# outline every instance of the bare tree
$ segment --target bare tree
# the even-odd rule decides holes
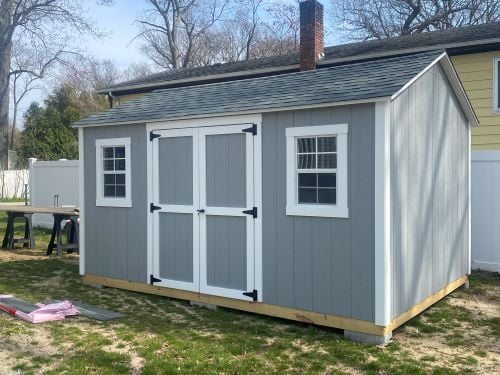
[[[123,70],[120,76],[121,79],[127,81],[139,78],[145,77],[154,73],[154,70],[151,65],[145,62],[141,62],[137,63],[133,63]]]
[[[148,0],[149,7],[137,20],[140,30],[137,37],[143,41],[142,50],[154,63],[164,68],[175,68],[188,67],[193,65],[193,53],[202,37],[221,17],[229,0]]]
[[[54,85],[67,87],[66,94],[72,106],[83,116],[87,116],[108,109],[108,104],[107,99],[102,95],[96,93],[96,90],[110,86],[118,82],[121,78],[121,74],[115,64],[110,60],[99,60],[92,57],[88,57],[77,60],[74,64],[63,67],[55,78]]]
[[[84,35],[103,36],[85,16],[79,0],[0,0],[0,165],[5,163],[7,154],[8,142],[9,96],[9,82],[11,77],[24,73],[36,77],[43,77],[43,67],[52,63],[67,63],[78,50],[72,46],[71,40],[77,35]],[[46,58],[43,64],[36,66],[19,67],[11,69],[12,54],[17,49],[36,51]],[[100,0],[105,3],[110,0]]]
[[[343,25],[345,30],[349,32],[349,39],[352,39],[353,32],[358,39],[380,39],[400,35],[404,35],[436,30],[441,30],[468,25],[474,25],[498,20],[500,16],[500,2],[496,0],[331,0],[332,4],[333,14],[336,24]]]

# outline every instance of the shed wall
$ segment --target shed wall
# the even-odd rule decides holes
[[[262,126],[263,194],[263,301],[267,303],[371,321],[374,321],[374,104],[359,105],[272,113],[264,113]],[[348,143],[348,192],[349,218],[330,218],[286,216],[286,143],[285,128],[291,127],[333,124],[346,122],[349,126]]]
[[[84,128],[84,178],[85,200],[85,273],[89,274],[142,282],[146,281],[147,273],[147,171],[146,132],[145,125],[134,125]],[[132,207],[128,208],[118,207],[96,207],[96,158],[95,139],[120,138],[131,137],[131,181]]]
[[[468,124],[441,68],[438,64],[426,73],[395,100],[392,106],[391,135],[391,187],[392,203],[391,219],[392,317],[395,317],[468,272],[468,237],[469,233],[468,190],[468,155],[469,149]]]

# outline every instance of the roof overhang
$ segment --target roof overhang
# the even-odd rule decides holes
[[[142,121],[128,121],[116,122],[100,123],[88,125],[71,125],[71,127],[78,128],[87,128],[105,126],[125,125],[142,124],[153,124],[163,122],[205,118],[222,117],[245,115],[254,114],[261,114],[273,112],[288,111],[305,109],[330,107],[351,105],[381,102],[387,102],[391,97],[378,97],[376,98],[364,99],[347,101],[331,102],[322,103],[307,105],[283,107],[276,107],[261,109],[255,109],[243,111],[231,112],[214,113],[191,115],[187,116],[167,117],[155,119],[150,119]]]
[[[469,100],[459,78],[447,53],[445,51],[430,64],[413,78],[398,91],[390,97],[392,102],[394,100],[411,86],[428,71],[434,66],[438,64],[441,66],[448,79],[450,85],[455,95],[458,100],[465,115],[470,125],[475,127],[479,125],[479,121]]]

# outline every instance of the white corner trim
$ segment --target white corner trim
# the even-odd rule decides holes
[[[348,133],[348,124],[332,124],[327,125],[296,127],[286,128],[286,198],[286,215],[295,216],[328,217],[349,218],[348,201]],[[295,137],[302,136],[323,136],[326,135],[337,135],[337,204],[333,205],[298,204],[297,199],[297,187],[296,166],[295,162],[296,158],[296,146]]]
[[[124,138],[116,138],[96,139],[95,143],[96,149],[96,206],[109,207],[132,207],[131,190],[131,137],[126,137]],[[102,175],[103,177],[102,162],[102,147],[125,146],[125,182],[126,192],[124,198],[104,198]]]
[[[386,326],[390,323],[391,317],[392,296],[391,291],[391,245],[390,241],[391,190],[390,178],[391,174],[390,161],[390,128],[391,102],[375,103],[375,215],[374,219],[375,225],[375,325]]]
[[[85,275],[85,241],[86,237],[85,226],[85,195],[84,172],[84,132],[83,128],[78,128],[79,154],[79,219],[80,217],[78,240],[79,238],[79,271],[80,275]],[[29,166],[32,166],[31,162]]]
[[[391,100],[395,99],[400,95],[409,87],[414,83],[428,71],[435,65],[444,57],[448,55],[444,52],[440,55],[426,67],[421,71],[414,77],[409,81],[399,90],[394,94],[391,96]]]
[[[471,274],[472,262],[471,246],[472,226],[472,222],[471,224],[472,219],[471,204],[472,199],[471,186],[471,174],[472,170],[471,159],[471,129],[469,126],[468,131],[468,274]]]

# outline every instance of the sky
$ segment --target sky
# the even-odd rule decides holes
[[[133,63],[137,63],[148,60],[139,50],[139,42],[133,40],[137,33],[137,28],[134,22],[137,16],[146,6],[146,0],[115,0],[114,6],[98,6],[96,0],[83,0],[84,9],[87,9],[85,15],[95,21],[98,26],[108,32],[108,36],[100,40],[88,38],[82,41],[82,45],[79,46],[87,51],[91,55],[100,60],[110,60],[115,63],[119,70],[123,70]],[[18,117],[18,126],[22,126],[22,114],[33,101],[42,102],[50,91],[50,87],[46,84],[45,87],[39,90],[35,90],[29,93],[20,105]],[[325,21],[327,22],[329,11],[329,0],[322,0],[325,7]],[[335,38],[331,35],[326,35],[325,40],[325,45],[330,45],[334,44]],[[329,29],[327,23],[325,29]],[[287,2],[292,0],[282,0]]]

